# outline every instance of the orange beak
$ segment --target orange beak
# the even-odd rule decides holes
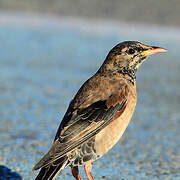
[[[166,52],[169,50],[162,48],[153,46],[149,46],[148,50],[143,51],[142,54],[144,56],[148,56],[154,54]]]
[[[151,52],[151,54],[154,54],[166,52],[169,50],[163,48],[152,46],[152,49],[150,50]]]

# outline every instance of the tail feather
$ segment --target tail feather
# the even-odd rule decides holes
[[[35,180],[53,180],[60,172],[60,171],[68,165],[68,160],[66,155],[64,158],[63,156],[63,161],[61,157],[61,161],[62,160],[59,164],[59,162],[57,163],[56,161],[52,164],[47,165],[49,166],[42,167],[38,175]]]

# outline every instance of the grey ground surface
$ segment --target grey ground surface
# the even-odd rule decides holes
[[[2,11],[6,10],[13,11],[18,11],[38,13],[59,15],[68,16],[72,16],[90,18],[101,18],[115,20],[119,21],[134,22],[140,22],[148,24],[156,24],[167,25],[180,26],[180,0],[50,0],[52,1],[44,0],[0,0],[0,10]]]
[[[93,174],[96,180],[104,179],[109,180],[118,180],[122,179],[127,180],[179,180],[180,178],[180,109],[180,57],[179,50],[180,44],[179,29],[174,30],[163,27],[164,33],[161,27],[145,27],[141,26],[134,29],[130,28],[133,25],[123,24],[103,24],[98,26],[94,23],[86,20],[69,22],[65,25],[61,18],[57,23],[52,23],[51,19],[47,20],[39,20],[33,23],[29,18],[23,19],[24,15],[13,21],[13,18],[7,19],[0,17],[1,24],[0,29],[0,165],[4,165],[19,174],[23,179],[28,180],[34,179],[37,172],[31,172],[33,166],[50,147],[59,124],[65,112],[69,102],[83,82],[94,73],[101,64],[109,50],[117,43],[126,40],[138,40],[147,44],[165,47],[169,50],[168,53],[151,56],[142,66],[137,75],[138,102],[134,116],[127,130],[118,144],[106,155],[95,163],[93,169]],[[61,175],[62,179],[68,180],[73,179],[70,173],[70,169],[66,168]],[[86,179],[84,173],[81,168],[81,175]],[[5,172],[4,179],[8,179]],[[19,18],[23,20],[18,21]]]

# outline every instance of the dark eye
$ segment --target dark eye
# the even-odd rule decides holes
[[[135,50],[131,48],[131,49],[128,50],[129,55],[130,54],[134,54],[135,52]]]

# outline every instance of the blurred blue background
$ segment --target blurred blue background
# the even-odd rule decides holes
[[[84,81],[96,72],[111,48],[118,43],[125,40],[137,40],[150,45],[161,46],[168,49],[168,53],[152,56],[144,63],[137,74],[138,103],[132,120],[127,130],[117,145],[106,155],[94,164],[93,173],[95,179],[120,180],[118,179],[133,180],[180,179],[180,128],[180,71],[180,56],[179,52],[180,44],[180,1],[174,0],[145,1],[141,0],[127,1],[108,0],[100,1],[94,0],[90,1],[84,0],[73,1],[57,0],[50,1],[34,0],[30,1],[26,0],[0,0],[0,166],[0,179],[33,179],[38,172],[32,172],[32,167],[51,146],[57,129],[70,101]],[[73,179],[68,167],[62,173],[62,178],[66,180]],[[84,180],[85,176],[82,168],[81,173]]]

